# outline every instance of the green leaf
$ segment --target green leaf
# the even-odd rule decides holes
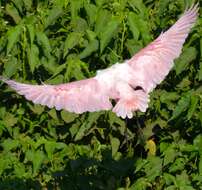
[[[102,31],[104,31],[99,34],[100,42],[100,52],[102,53],[104,49],[112,39],[116,33],[117,30],[120,23],[121,23],[120,19],[116,17],[112,17],[110,20],[103,29]]]
[[[160,101],[163,103],[169,103],[169,101],[174,101],[178,100],[180,96],[179,95],[177,92],[173,92],[161,91],[160,97]]]
[[[4,64],[4,74],[5,76],[10,78],[12,75],[13,77],[14,73],[15,75],[20,66],[16,57],[10,57],[10,60]]]
[[[132,31],[134,39],[137,41],[140,35],[141,35],[141,37],[145,45],[147,45],[151,40],[150,30],[149,23],[145,21],[145,19],[140,15],[138,15],[132,12],[129,13],[128,22],[129,26],[131,31]]]
[[[191,94],[192,93],[188,92],[183,96],[182,96],[180,100],[179,100],[175,109],[173,112],[172,116],[169,121],[170,121],[177,118],[184,112],[189,108],[190,102]]]
[[[98,34],[102,32],[104,31],[102,30],[106,27],[106,23],[109,22],[110,18],[111,20],[111,16],[110,12],[105,9],[99,9],[98,13],[97,14],[95,26],[95,32]]]
[[[14,0],[16,1],[12,1],[12,2],[19,11],[22,15],[23,9],[24,2],[23,1],[25,0]]]
[[[42,106],[38,104],[35,104],[31,105],[33,104],[28,104],[30,108],[32,111],[33,112],[39,115],[41,115],[44,110],[44,106]]]
[[[95,0],[97,6],[100,7],[105,3],[106,3],[107,0]]]
[[[199,173],[202,177],[202,155],[200,155],[199,166]]]
[[[137,180],[130,188],[130,190],[143,190],[148,189],[146,188],[151,186],[151,185],[147,179],[142,177],[142,178],[137,179]]]
[[[45,158],[45,155],[43,151],[39,150],[35,151],[33,150],[27,150],[26,153],[25,157],[27,160],[32,162],[33,164],[33,174],[36,175],[38,171],[39,170],[41,165]]]
[[[16,124],[17,124],[18,119],[12,114],[7,112],[4,118],[4,123],[6,127],[11,127],[15,125]]]
[[[178,75],[185,70],[187,70],[188,69],[191,62],[196,59],[197,53],[197,51],[195,47],[187,47],[186,49],[185,47],[180,57],[176,60],[174,68],[176,72],[177,76]]]
[[[37,41],[40,46],[41,46],[46,57],[50,57],[51,50],[51,46],[50,45],[49,40],[45,33],[39,31],[37,32],[36,33]]]
[[[28,60],[31,72],[33,73],[35,70],[40,64],[39,55],[39,51],[38,47],[34,44],[32,44],[30,48],[27,48],[27,52]]]
[[[75,141],[77,141],[81,139],[86,135],[87,131],[91,128],[94,123],[96,123],[97,119],[100,117],[101,113],[96,112],[94,113],[90,113],[86,121],[84,121],[84,122],[80,127],[75,137]]]
[[[79,58],[81,59],[85,58],[90,55],[92,54],[90,53],[97,51],[99,46],[98,40],[94,40],[92,41],[91,41],[83,51],[79,54]]]
[[[162,16],[170,2],[170,0],[160,0],[159,3],[159,7],[158,12],[159,16]]]
[[[23,163],[18,162],[17,164],[14,164],[14,171],[15,175],[19,177],[20,178],[24,177],[25,173],[26,173],[25,166]]]
[[[190,120],[193,115],[195,112],[198,106],[199,98],[197,95],[192,95],[191,98],[190,106],[188,110],[187,116],[187,120]]]
[[[183,171],[185,166],[185,159],[183,158],[177,158],[173,164],[169,167],[169,172],[175,173],[175,172],[179,171]]]
[[[27,11],[31,11],[33,4],[32,0],[23,0],[24,4],[25,7]]]
[[[129,25],[131,32],[132,30],[134,40],[138,40],[139,36],[140,36],[140,32],[138,28],[137,19],[137,17],[135,13],[131,12],[130,12],[128,16],[128,25]]]
[[[166,165],[172,163],[173,163],[174,160],[178,154],[176,150],[175,145],[171,144],[170,145],[163,153],[164,157],[163,164]]]
[[[54,85],[55,84],[56,85],[62,83],[63,83],[64,79],[64,76],[61,74],[54,76],[46,81],[48,84]],[[59,70],[57,69],[60,69],[60,65],[56,70],[56,73],[59,74],[57,73]]]
[[[112,137],[110,139],[112,150],[112,157],[116,156],[115,155],[118,151],[120,144],[120,142],[118,138]]]
[[[98,7],[93,4],[89,3],[85,3],[84,6],[88,16],[88,18],[90,25],[94,24],[96,19],[96,14],[98,10]]]
[[[80,128],[79,123],[75,122],[77,123],[72,124],[69,130],[72,138],[75,137],[75,136],[77,133],[79,129]]]
[[[63,57],[64,57],[68,54],[69,50],[76,46],[78,44],[79,44],[82,37],[82,34],[78,32],[73,32],[69,34],[66,39],[64,43],[64,50]]]
[[[131,56],[132,56],[136,53],[143,48],[143,44],[142,41],[137,41],[133,39],[128,40],[130,39],[128,39],[125,44],[126,44],[126,46],[128,50],[129,51]]]
[[[32,46],[35,36],[35,30],[33,25],[32,24],[28,24],[26,25],[29,33],[30,41],[31,46]]]
[[[71,24],[73,28],[74,33],[75,32],[83,33],[88,29],[88,25],[86,20],[80,17],[77,18],[77,19],[73,21],[73,19]]]
[[[73,21],[77,19],[78,17],[78,13],[81,8],[83,5],[83,0],[74,0],[76,1],[71,1],[71,17]]]
[[[38,150],[34,152],[33,153],[33,159],[32,157],[33,165],[33,173],[36,174],[40,168],[40,167],[42,163],[45,158],[45,155],[43,151],[39,150]]]
[[[56,144],[58,144],[54,141],[46,141],[45,144],[45,149],[47,153],[49,159],[52,159],[54,151],[56,147]]]
[[[2,144],[0,145],[3,147],[4,151],[9,151],[18,147],[19,147],[20,144],[18,140],[13,140],[9,138],[5,140],[4,140]]]
[[[199,62],[198,79],[200,81],[202,80],[202,56],[200,62]],[[202,41],[202,40],[201,40]],[[202,42],[201,43],[202,43]],[[202,49],[202,48],[201,49]],[[202,51],[202,50],[201,51]]]
[[[15,8],[16,7],[11,4],[6,4],[6,13],[10,16],[11,16],[15,23],[18,24],[20,22],[21,18],[19,14],[17,9]]]
[[[71,113],[63,110],[62,112],[61,110],[61,117],[65,122],[66,123],[70,123],[74,121],[75,119],[79,117],[79,114]]]
[[[45,18],[45,22],[44,24],[46,29],[49,25],[53,25],[56,21],[58,18],[59,17],[62,15],[63,11],[62,7],[60,6],[56,6],[54,7],[48,11],[48,15],[46,19]]]
[[[172,175],[168,173],[164,173],[163,176],[165,180],[167,185],[172,185],[170,184],[175,183],[175,176]]]
[[[51,109],[48,113],[54,120],[58,120],[57,113],[55,109]]]
[[[195,138],[193,143],[196,148],[198,148],[199,154],[202,155],[202,135],[200,134]]]
[[[162,165],[162,159],[158,157],[154,156],[150,156],[147,158],[148,162],[145,166],[144,168],[145,168],[146,175],[148,180],[150,180],[150,181],[155,179],[156,177],[161,175]]]
[[[16,44],[20,37],[20,35],[22,31],[22,26],[20,25],[18,25],[10,29],[7,33],[8,42],[7,47],[7,54],[9,54],[15,44]]]
[[[0,174],[1,176],[3,172],[8,168],[9,168],[10,163],[9,159],[4,158],[0,158]]]
[[[65,75],[65,79],[68,81],[73,78],[73,79],[80,80],[86,78],[83,71],[86,71],[84,72],[89,73],[88,69],[85,63],[81,61],[78,59],[70,59],[69,61],[68,59],[67,69]]]
[[[187,175],[186,169],[185,171],[184,169],[180,175],[176,175],[176,186],[181,188],[182,189],[189,190],[193,190],[196,189],[192,187],[190,182],[188,174]]]

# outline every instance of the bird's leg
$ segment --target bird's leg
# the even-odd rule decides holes
[[[125,127],[124,135],[125,137],[127,143],[128,141],[128,133],[127,129],[128,125],[128,118],[125,118]]]
[[[128,118],[125,118],[125,126],[124,135],[124,139],[120,147],[121,149],[126,143],[127,148],[128,146],[128,140],[129,142],[128,135],[128,128],[127,130],[128,124]]]

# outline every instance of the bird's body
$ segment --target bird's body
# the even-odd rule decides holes
[[[97,72],[96,76],[89,79],[57,85],[30,85],[16,82],[12,80],[8,80],[2,77],[1,79],[26,98],[38,104],[45,105],[51,108],[54,107],[58,110],[63,109],[71,112],[80,113],[88,111],[90,112],[102,110],[108,110],[112,109],[117,115],[123,118],[133,118],[133,111],[139,110],[145,112],[148,106],[149,98],[149,93],[166,77],[173,65],[175,59],[180,55],[183,44],[190,30],[197,18],[198,4],[190,6],[192,7],[186,10],[182,16],[170,29],[163,33],[155,40],[131,58],[123,63],[117,63],[106,69]],[[112,98],[116,101],[116,105],[113,107],[111,103]]]

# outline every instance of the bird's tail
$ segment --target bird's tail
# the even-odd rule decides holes
[[[124,119],[127,117],[130,118],[134,117],[132,112],[133,112],[138,110],[142,112],[145,112],[148,106],[149,99],[149,95],[141,90],[136,90],[133,95],[133,97],[125,98],[121,98],[117,103],[113,109],[112,111],[116,113],[116,114]]]

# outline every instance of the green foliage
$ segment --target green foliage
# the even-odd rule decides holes
[[[149,108],[146,113],[137,112],[134,118],[130,120],[122,120],[110,111],[104,112],[87,113],[80,115],[48,108],[40,105],[34,105],[12,91],[1,82],[0,105],[0,189],[83,189],[88,190],[92,189],[147,190],[154,189],[159,190],[163,189],[170,190],[178,189],[183,190],[202,189],[202,90],[201,86],[202,74],[202,19],[199,18],[196,25],[189,35],[181,55],[175,62],[174,68],[165,80],[150,95],[151,99]],[[174,23],[187,4],[191,4],[191,0],[178,0],[174,1],[164,0],[93,0],[50,0],[42,1],[20,0],[0,1],[0,68],[1,74],[9,78],[13,78],[18,81],[36,84],[42,82],[49,84],[55,84],[72,81],[94,76],[97,70],[105,68],[113,64],[130,58],[133,54],[153,40],[164,30]]]

